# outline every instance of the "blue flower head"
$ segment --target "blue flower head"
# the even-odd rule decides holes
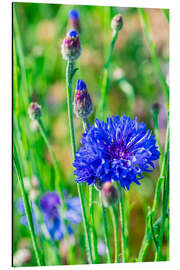
[[[71,10],[70,10],[69,14],[69,18],[73,20],[78,20],[79,18],[79,12],[77,10],[73,9]]]
[[[74,174],[76,175],[76,182],[87,182],[89,185],[94,184],[98,181],[106,182],[107,181],[118,181],[123,189],[128,189],[133,182],[139,185],[140,181],[143,177],[142,173],[145,172],[151,171],[154,167],[153,161],[159,159],[160,154],[157,147],[155,138],[150,131],[146,129],[145,123],[138,123],[136,118],[132,120],[128,117],[121,114],[121,117],[117,116],[108,117],[106,122],[96,119],[94,127],[93,124],[89,130],[84,133],[81,142],[82,146],[76,154],[73,165],[75,168]]]
[[[64,238],[66,232],[66,228],[64,223],[62,219],[59,207],[61,207],[61,201],[59,195],[55,192],[48,192],[41,196],[39,203],[47,230],[52,240],[56,240],[58,241]],[[68,199],[66,194],[65,199],[67,208],[65,213],[65,217],[69,223],[67,229],[68,234],[72,234],[73,232],[71,225],[80,223],[82,219],[81,211],[81,207],[79,197],[75,197]],[[47,233],[45,233],[43,229],[41,231],[41,225],[38,221],[38,216],[36,211],[35,204],[32,204],[32,212],[33,224],[35,229],[35,233],[39,235],[40,234],[44,233],[44,236],[47,237]],[[21,214],[20,222],[28,228],[28,221],[26,216],[25,211],[24,203],[21,197],[17,202],[17,209],[20,216]]]
[[[40,207],[43,214],[45,223],[50,235],[53,240],[60,240],[65,237],[66,229],[64,223],[61,217],[60,209],[58,208],[62,205],[61,204],[59,196],[56,192],[46,192],[40,199]],[[68,222],[72,224],[76,224],[80,223],[82,218],[81,213],[81,209],[80,202],[78,197],[76,197],[69,199],[68,199],[66,195],[66,204],[67,208],[65,213],[65,217],[68,221]],[[71,234],[73,232],[71,227],[68,223],[68,233]]]

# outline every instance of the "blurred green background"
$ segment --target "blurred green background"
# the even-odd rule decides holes
[[[30,197],[38,204],[38,198],[44,192],[52,189],[54,172],[49,154],[43,140],[38,131],[37,123],[30,120],[27,111],[30,102],[37,101],[42,107],[42,118],[57,158],[64,173],[63,184],[69,195],[73,196],[77,195],[77,188],[72,173],[73,171],[66,102],[65,68],[66,64],[61,55],[61,43],[69,29],[68,16],[69,11],[73,8],[79,10],[82,30],[80,36],[82,48],[82,55],[77,62],[78,71],[75,76],[73,90],[76,80],[80,78],[85,81],[94,105],[94,112],[90,120],[93,123],[101,95],[101,84],[104,66],[112,36],[110,24],[112,17],[118,13],[123,15],[124,25],[119,34],[112,60],[110,74],[111,78],[108,96],[108,114],[116,115],[122,112],[133,117],[137,116],[139,121],[145,121],[148,127],[153,129],[152,117],[150,113],[151,106],[154,101],[158,101],[162,104],[159,118],[161,143],[164,144],[166,123],[164,94],[152,62],[144,35],[137,8],[102,7],[98,6],[76,6],[51,4],[17,3],[12,5],[16,11],[13,18],[13,132],[13,139],[17,144],[18,151],[23,177],[30,180],[24,181],[31,184],[32,178],[37,177],[40,184],[39,190],[27,189]],[[145,229],[145,217],[147,213],[147,206],[152,204],[155,186],[159,173],[158,163],[153,173],[146,174],[140,187],[133,184],[127,195],[130,199],[130,254],[132,262],[137,257]],[[152,39],[155,44],[162,71],[168,81],[169,55],[169,25],[161,9],[145,9],[149,17],[152,33]],[[27,247],[30,251],[31,257],[24,265],[36,265],[29,232],[20,222],[16,207],[17,200],[21,196],[16,176],[14,174],[13,187],[13,254],[23,247]],[[76,264],[86,263],[83,228],[82,223],[76,227],[75,236],[76,246],[75,250]],[[43,249],[46,256],[46,265],[57,265],[57,259],[49,241],[43,240]],[[101,216],[101,211],[99,207],[98,194],[95,211],[97,235],[100,241],[104,241]],[[81,121],[75,117],[75,127],[77,147],[79,148],[79,143],[83,129]],[[63,265],[68,263],[67,252],[63,252],[66,244],[62,240],[60,251]],[[153,260],[153,248],[151,244],[146,256],[146,261]],[[84,183],[83,187],[88,203],[88,186]],[[164,239],[163,247],[165,255],[168,247]],[[113,244],[113,231],[109,230],[111,236],[110,240]],[[110,214],[108,220],[110,228],[112,222]],[[168,227],[165,232],[168,236]]]

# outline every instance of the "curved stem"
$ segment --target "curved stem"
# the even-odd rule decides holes
[[[21,171],[19,164],[18,155],[17,157],[16,149],[15,145],[13,146],[14,150],[13,159],[14,166],[17,176],[18,181],[19,183],[22,196],[24,204],[25,210],[26,215],[27,217],[30,233],[33,246],[33,250],[34,249],[37,262],[38,267],[39,266],[43,266],[44,265],[42,261],[41,253],[38,247],[34,230],[32,215],[32,213],[28,200],[27,195],[25,190],[23,181]]]
[[[165,180],[166,168],[169,149],[169,120],[168,118],[167,131],[165,146],[164,155],[163,157],[161,171],[160,176],[157,182],[154,198],[153,203],[151,214],[152,219],[152,221],[154,217],[157,210],[160,198],[161,192],[161,187],[163,183]],[[144,236],[142,244],[140,250],[139,254],[138,261],[143,261],[144,258],[148,247],[149,247],[150,243],[150,241],[147,241],[147,238],[149,234],[151,239],[152,234],[149,233],[150,227],[146,224],[149,222],[146,222],[145,236]],[[163,201],[163,207],[162,211],[163,218],[162,225],[163,227],[164,226],[164,222],[166,217],[166,213],[165,208],[167,211],[167,205],[165,205],[165,201]],[[162,238],[163,232],[163,228],[162,226],[161,232],[161,236]],[[169,186],[167,185],[168,192],[166,193],[169,193]],[[156,258],[154,259],[157,259],[157,255],[155,255]],[[163,197],[163,199],[165,195],[164,193]],[[168,182],[168,177],[167,180]],[[161,242],[161,238],[160,239]]]
[[[55,168],[55,172],[56,176],[55,181],[55,186],[58,191],[61,198],[62,206],[64,212],[66,209],[66,205],[61,182],[62,180],[62,174],[58,163],[55,155],[51,145],[50,143],[47,135],[43,124],[41,120],[38,120],[39,128],[41,134],[48,149],[52,159],[54,168]]]
[[[142,24],[144,31],[145,35],[148,45],[154,66],[160,82],[163,89],[167,98],[168,101],[169,97],[169,88],[164,77],[163,73],[162,73],[158,57],[156,51],[155,45],[152,41],[151,36],[151,32],[148,15],[147,14],[144,10],[143,8],[138,8],[139,13],[141,18]]]
[[[104,67],[103,77],[102,86],[102,96],[100,106],[100,113],[102,114],[102,118],[104,118],[104,112],[106,101],[108,89],[109,83],[109,68],[112,58],[112,56],[115,45],[119,31],[116,31],[113,36],[113,39],[112,39],[109,51],[109,53],[107,61]]]
[[[75,158],[76,148],[75,140],[74,125],[73,121],[72,102],[72,80],[75,73],[74,64],[73,62],[69,62],[68,60],[67,64],[66,73],[67,94],[67,101],[68,111],[69,125],[71,141],[72,151],[73,155],[73,159]],[[85,205],[84,196],[81,184],[77,184],[78,193],[80,198],[81,203],[81,207],[82,211],[83,221],[85,233],[86,245],[86,249],[88,257],[89,262],[92,263],[93,263],[92,251],[90,234],[89,231],[89,225],[86,212]]]

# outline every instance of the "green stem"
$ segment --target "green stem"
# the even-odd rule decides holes
[[[39,128],[40,132],[48,149],[52,159],[54,168],[55,170],[56,177],[55,178],[55,186],[59,194],[61,199],[62,207],[60,208],[62,216],[66,229],[65,235],[68,240],[70,247],[70,252],[72,247],[69,237],[68,230],[68,222],[66,218],[65,217],[65,212],[67,208],[64,195],[63,192],[63,188],[62,184],[63,176],[61,172],[61,170],[58,163],[54,152],[50,143],[43,124],[41,120],[41,119],[38,120]]]
[[[111,210],[112,212],[113,223],[114,229],[114,233],[115,249],[115,263],[119,263],[119,230],[118,217],[118,213],[116,207],[117,206],[113,206]]]
[[[159,130],[158,117],[159,113],[154,113],[152,114],[153,118],[154,126],[154,130],[158,146],[160,153],[160,166],[161,168],[162,161],[163,153],[160,141]]]
[[[159,239],[158,248],[157,252],[155,256],[155,261],[159,261],[160,260],[161,252],[161,248],[163,239],[165,223],[166,215],[168,206],[169,196],[169,165],[168,161],[169,143],[169,128],[168,126],[167,132],[167,136],[166,149],[163,162],[162,171],[162,175],[160,175],[164,178],[163,193],[163,200],[162,215],[162,219],[160,231],[159,235]],[[166,171],[167,169],[167,173]]]
[[[102,210],[102,214],[103,220],[104,230],[105,242],[107,250],[107,261],[108,263],[112,263],[111,253],[110,248],[109,240],[108,231],[107,221],[106,210],[103,204],[102,200],[101,195],[100,195],[100,199]],[[100,194],[101,194],[102,193],[98,193]]]
[[[95,263],[99,263],[99,257],[97,243],[97,236],[95,228],[94,215],[94,200],[95,190],[93,185],[90,186],[89,195],[89,202],[90,212],[91,228],[92,247],[93,249],[94,259]]]
[[[152,42],[151,37],[151,31],[148,16],[146,12],[145,12],[143,8],[138,8],[144,30],[145,35],[149,48],[152,59],[155,69],[160,81],[162,87],[164,91],[168,101],[169,99],[169,88],[164,77],[163,73],[162,73],[158,57],[156,51],[155,44]]]
[[[158,180],[155,192],[154,201],[153,200],[152,214],[154,218],[154,215],[157,209],[160,197],[161,191],[161,186],[164,180],[165,176],[166,168],[166,164],[169,148],[169,116],[168,114],[168,119],[167,130],[165,146],[164,155],[162,162],[162,164],[160,176]]]
[[[119,31],[116,31],[113,36],[113,38],[111,42],[108,58],[106,63],[104,67],[103,79],[102,86],[102,95],[100,107],[100,114],[101,112],[103,119],[104,117],[104,112],[107,96],[108,89],[109,83],[109,68],[112,58],[112,56],[115,45]]]
[[[17,176],[18,181],[19,183],[22,196],[24,204],[26,216],[27,216],[28,223],[33,247],[35,254],[38,266],[43,266],[43,264],[40,250],[39,249],[36,240],[36,238],[34,230],[32,215],[31,209],[29,204],[27,195],[25,190],[22,176],[21,171],[19,164],[18,156],[17,154],[15,145],[13,146],[14,150],[13,159],[14,166]]]
[[[161,192],[161,188],[162,184],[165,180],[166,164],[167,159],[168,155],[169,147],[169,121],[168,119],[167,132],[165,146],[164,154],[162,162],[161,172],[157,182],[156,187],[153,203],[151,214],[152,221],[153,219],[157,210],[160,198]],[[149,220],[146,224],[145,235],[143,239],[139,254],[138,261],[143,261],[148,247],[149,247],[150,243],[150,239],[152,235],[152,234],[148,232],[152,230],[151,229],[149,225],[148,227],[149,222]],[[165,213],[165,211],[163,215],[167,214]],[[150,238],[149,236],[150,234]],[[147,217],[148,219],[148,216]]]
[[[72,102],[72,80],[75,73],[76,69],[74,69],[74,63],[68,61],[67,63],[66,74],[67,94],[67,101],[68,111],[69,125],[71,141],[72,151],[73,155],[73,159],[75,159],[76,147],[75,140],[74,125],[73,121]],[[82,211],[83,221],[84,228],[85,232],[86,245],[86,249],[88,257],[90,263],[93,263],[92,251],[90,234],[89,231],[89,225],[88,221],[85,207],[85,203],[84,196],[81,184],[77,184],[78,193],[80,198]]]
[[[74,126],[73,118],[72,103],[72,84],[73,74],[72,76],[74,69],[74,62],[69,62],[68,60],[66,70],[66,75],[67,93],[67,100],[68,114],[69,124],[70,134],[71,142],[73,157],[75,157],[76,149],[75,137]]]
[[[125,226],[126,226],[125,220],[125,216],[124,203],[123,192],[121,186],[120,187],[120,212],[121,228],[121,240],[122,256],[122,260],[123,262],[127,262],[128,260],[128,242],[126,236],[126,230]]]
[[[55,186],[59,193],[61,199],[63,211],[67,210],[66,209],[66,205],[61,181],[63,180],[62,178],[62,174],[58,163],[54,152],[50,143],[44,127],[43,123],[41,119],[38,120],[39,128],[40,132],[48,149],[52,159],[54,168],[55,168],[55,175],[56,173],[55,182]]]

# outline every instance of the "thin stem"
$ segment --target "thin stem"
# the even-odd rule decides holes
[[[114,234],[115,250],[115,263],[119,263],[119,230],[118,217],[118,213],[116,207],[117,206],[113,206],[111,210],[112,212],[113,223],[114,229]]]
[[[120,212],[121,228],[121,240],[122,256],[122,260],[123,262],[127,262],[128,260],[128,252],[127,254],[128,247],[128,243],[126,238],[126,234],[125,227],[126,226],[125,219],[124,203],[123,192],[121,186],[120,187]]]
[[[94,258],[95,263],[99,263],[99,257],[97,243],[97,236],[95,228],[94,215],[94,200],[95,190],[93,185],[91,185],[89,189],[89,206],[90,210],[91,230],[92,246],[93,250]]]
[[[32,215],[31,209],[28,200],[27,195],[25,190],[23,181],[21,171],[19,164],[18,158],[15,145],[13,146],[14,148],[13,161],[15,170],[17,175],[17,178],[19,183],[22,196],[24,204],[25,210],[26,215],[27,217],[30,233],[31,238],[37,262],[38,267],[39,266],[43,266],[44,265],[42,261],[41,253],[38,247],[34,230]]]
[[[163,153],[160,141],[159,130],[158,117],[159,113],[153,113],[152,117],[153,115],[154,129],[154,130],[158,146],[160,153],[160,167],[161,167],[163,155]]]
[[[107,251],[107,261],[108,263],[112,263],[111,253],[110,248],[109,239],[108,230],[107,221],[106,210],[103,204],[102,199],[100,194],[100,199],[102,210],[103,223],[104,227],[104,232],[105,240]]]
[[[71,141],[72,151],[73,155],[73,159],[75,159],[76,147],[75,140],[74,125],[73,121],[72,102],[72,80],[75,73],[76,69],[74,69],[74,63],[72,62],[67,62],[66,74],[67,94],[67,101],[68,111],[69,125]],[[89,231],[89,225],[86,212],[85,205],[84,195],[83,193],[82,186],[79,184],[77,184],[78,193],[80,198],[81,203],[81,207],[82,211],[83,221],[85,233],[86,245],[86,249],[88,257],[89,262],[92,263],[93,263],[92,251],[90,234]]]
[[[74,68],[74,62],[69,62],[68,60],[66,70],[66,75],[67,93],[67,98],[68,114],[69,124],[70,134],[71,142],[73,157],[75,157],[76,149],[75,137],[74,126],[73,118],[72,103],[72,81],[73,77],[72,76]]]
[[[103,119],[104,117],[104,112],[107,96],[108,89],[109,85],[109,69],[112,58],[112,56],[115,45],[119,31],[116,31],[113,36],[110,47],[109,52],[108,58],[106,63],[104,67],[103,79],[102,84],[102,95],[100,107],[100,114],[101,112]]]
[[[145,12],[143,8],[138,8],[142,23],[145,35],[149,48],[153,63],[157,74],[160,81],[162,87],[164,91],[168,101],[169,99],[169,88],[164,77],[163,73],[162,73],[158,57],[156,51],[155,44],[152,42],[151,37],[151,31],[148,16],[146,12]]]
[[[166,167],[166,163],[168,155],[169,147],[169,121],[168,119],[167,132],[165,146],[164,155],[162,163],[161,171],[160,176],[157,182],[156,187],[153,203],[151,214],[152,221],[153,219],[157,210],[160,198],[161,192],[161,188],[162,184],[165,180]],[[148,232],[152,230],[151,229],[149,225],[148,227],[149,222],[146,222],[145,236],[144,236],[140,250],[139,254],[138,261],[143,261],[148,247],[149,247],[150,243],[150,239],[152,235],[152,234]],[[163,215],[167,215],[163,209],[164,213]]]
[[[53,162],[53,164],[55,171],[56,176],[55,179],[55,186],[60,196],[62,205],[61,210],[62,217],[65,225],[66,229],[65,235],[68,240],[70,247],[72,246],[69,238],[68,229],[68,222],[66,218],[65,217],[65,212],[67,208],[64,195],[63,192],[63,188],[62,184],[63,176],[60,168],[58,163],[54,152],[50,143],[47,135],[43,124],[41,120],[41,119],[38,120],[39,128],[40,132],[49,151]]]
[[[56,177],[55,178],[55,186],[58,191],[61,198],[62,206],[64,212],[66,209],[66,205],[61,182],[63,180],[62,178],[62,174],[58,163],[54,152],[50,143],[44,127],[43,123],[40,118],[40,120],[38,120],[39,128],[41,134],[48,149],[52,159],[54,168],[55,168]]]
[[[163,181],[164,181],[166,169],[166,163],[168,155],[169,147],[169,121],[168,119],[167,129],[166,140],[165,144],[164,157],[163,156],[161,171],[160,176],[157,183],[154,199],[153,203],[152,212],[153,217],[157,209],[160,197],[161,191],[161,186]],[[169,119],[169,116],[168,117]]]
[[[169,128],[168,126],[167,133],[167,140],[166,151],[164,157],[165,157],[163,161],[162,172],[162,177],[164,178],[163,195],[163,200],[162,215],[162,219],[161,226],[160,230],[159,239],[158,249],[155,257],[155,261],[156,261],[160,260],[161,250],[162,243],[163,239],[165,222],[167,210],[169,198],[169,165],[168,161],[169,143]],[[166,171],[167,168],[167,173]]]

